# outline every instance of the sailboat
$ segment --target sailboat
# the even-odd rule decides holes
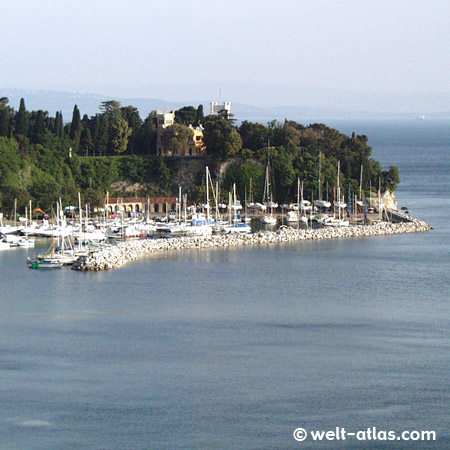
[[[26,214],[25,233],[25,237],[20,237],[20,238],[17,243],[18,246],[24,248],[34,248],[35,244],[34,240],[29,239],[28,234],[28,220],[27,211]],[[30,227],[32,223],[32,222],[31,199],[30,202]],[[26,212],[26,207],[25,210]]]
[[[233,184],[233,199],[230,192],[229,197],[229,201],[230,221],[228,224],[222,225],[223,232],[229,234],[227,233],[236,234],[244,234],[251,233],[251,226],[247,223],[241,221],[237,213],[239,204],[236,195],[236,186],[237,185]]]
[[[206,213],[200,213],[200,212],[192,214],[191,222],[190,225],[192,226],[186,228],[186,234],[193,236],[210,236],[212,233],[214,222],[210,217],[209,192],[209,188],[210,176],[208,166],[206,168],[206,203],[204,206]]]
[[[270,225],[276,225],[277,221],[276,217],[273,216],[273,208],[278,207],[278,204],[273,202],[272,193],[270,188],[269,165],[269,156],[268,158],[266,168],[265,184],[264,188],[263,205],[270,210],[270,214],[265,214],[261,216],[260,220],[263,224]]]
[[[337,199],[338,219],[335,216],[325,219],[323,223],[326,226],[341,227],[345,226],[349,226],[349,221],[344,219],[341,215],[341,209],[347,206],[340,197],[340,161],[338,161],[337,178]],[[342,204],[345,206],[340,206]]]
[[[298,213],[300,206],[300,181],[298,177],[297,182],[297,203],[298,204],[294,205],[294,210],[288,211],[286,218],[287,223],[294,222],[299,222],[299,213]]]
[[[325,208],[327,209],[331,207],[331,203],[327,201],[322,200],[321,193],[321,162],[322,158],[321,156],[321,152],[319,152],[319,170],[318,183],[319,199],[314,201],[313,204],[318,207],[321,208]]]

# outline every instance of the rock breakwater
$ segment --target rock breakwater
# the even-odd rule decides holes
[[[428,231],[433,228],[422,221],[415,219],[410,222],[393,224],[389,223],[381,223],[370,225],[342,227],[338,228],[328,227],[317,229],[304,229],[282,228],[276,231],[237,235],[213,235],[209,237],[176,237],[169,239],[150,239],[123,241],[114,246],[107,247],[94,253],[78,264],[77,268],[82,270],[95,271],[107,270],[121,267],[127,263],[149,254],[175,250],[213,248],[219,248],[248,245],[258,245],[309,240],[334,239],[341,238],[375,236]]]

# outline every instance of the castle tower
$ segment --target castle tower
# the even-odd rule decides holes
[[[210,114],[213,115],[217,115],[223,111],[225,111],[228,118],[231,114],[231,102],[227,101],[220,103],[216,101],[212,101],[211,103],[210,101]]]

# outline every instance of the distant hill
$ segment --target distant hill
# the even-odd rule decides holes
[[[209,100],[171,101],[155,98],[123,98],[91,93],[83,93],[42,90],[31,90],[0,88],[0,97],[8,97],[11,106],[18,110],[21,97],[25,99],[26,108],[31,111],[41,109],[48,111],[51,116],[55,115],[56,111],[62,111],[63,117],[66,122],[71,120],[74,105],[77,105],[82,115],[86,114],[91,116],[96,114],[102,101],[114,99],[120,101],[123,106],[132,105],[138,109],[143,120],[153,110],[168,110],[177,109],[188,105],[197,106],[203,103],[205,115],[209,113]],[[335,108],[323,108],[303,106],[280,106],[264,107],[235,102],[231,97],[232,105],[232,112],[239,123],[244,120],[265,123],[274,120],[282,121],[286,119],[297,121],[301,123],[324,122],[328,120],[345,119],[414,119],[419,113],[405,112],[379,112],[367,110],[350,110]],[[430,119],[450,119],[450,112],[427,112],[426,117]]]

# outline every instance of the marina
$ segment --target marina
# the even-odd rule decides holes
[[[67,224],[63,215],[55,226],[45,221],[38,226],[34,221],[32,228],[11,227],[17,233],[26,231],[27,237],[14,234],[0,235],[0,250],[18,246],[34,248],[34,240],[27,238],[29,233],[34,236],[47,237],[51,236],[50,247],[46,252],[27,258],[26,263],[30,269],[58,268],[68,265],[77,270],[96,271],[114,269],[147,254],[174,250],[212,248],[219,248],[312,240],[333,239],[355,237],[363,237],[427,231],[433,229],[429,225],[408,215],[392,211],[387,211],[369,214],[360,217],[354,216],[352,221],[342,219],[330,214],[314,215],[314,222],[311,214],[309,223],[306,215],[299,216],[294,210],[296,206],[291,205],[291,211],[285,214],[267,216],[262,212],[253,216],[254,229],[235,213],[228,222],[223,220],[214,221],[205,213],[193,213],[188,221],[182,219],[180,210],[179,221],[162,221],[160,216],[158,222],[147,219],[123,219],[111,222],[90,221],[90,226],[82,221]],[[272,222],[268,223],[262,219],[268,217],[273,218]],[[388,221],[379,221],[383,217]],[[260,221],[260,226],[254,226]]]

